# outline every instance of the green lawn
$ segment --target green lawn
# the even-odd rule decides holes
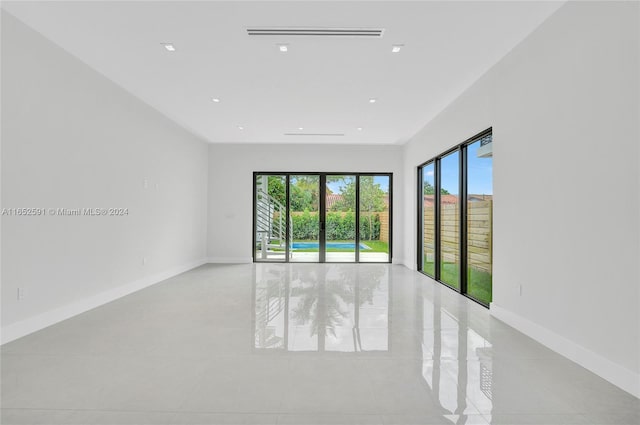
[[[455,288],[455,289],[459,289],[459,265],[452,263],[443,263],[442,266],[440,276],[441,281]]]
[[[486,304],[490,303],[492,299],[492,276],[490,273],[470,268],[468,279],[468,295]]]
[[[361,248],[361,252],[378,252],[387,253],[389,252],[388,243],[389,242],[385,242],[377,240],[373,240],[369,241],[365,240],[361,240],[360,243],[363,244],[367,245],[367,246],[372,249],[368,250],[362,250]]]
[[[433,262],[426,262],[428,261],[425,257],[423,264],[423,272],[431,276],[435,276],[435,263]]]
[[[468,283],[467,294],[480,301],[486,304],[492,301],[492,276],[490,273],[470,268],[467,280]],[[440,275],[441,281],[457,289],[459,288],[459,268],[458,264],[444,263]],[[435,276],[435,266],[433,262],[425,262],[422,270],[430,276]]]

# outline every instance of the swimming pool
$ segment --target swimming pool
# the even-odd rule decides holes
[[[295,250],[296,249],[319,249],[319,242],[293,242],[291,248]],[[345,249],[355,249],[355,243],[345,242],[326,242],[326,248]],[[361,250],[367,250],[372,249],[363,243],[360,243],[359,246]]]

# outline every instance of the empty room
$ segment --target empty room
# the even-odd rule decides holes
[[[87,1],[1,1],[1,269],[0,424],[152,425],[157,424],[638,425],[640,417],[640,1]]]

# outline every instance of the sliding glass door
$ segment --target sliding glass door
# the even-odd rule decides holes
[[[359,197],[359,262],[386,262],[390,261],[389,250],[390,239],[389,235],[390,223],[390,176],[382,175],[359,176],[359,185],[358,189]]]
[[[278,175],[256,174],[254,178],[254,237],[254,259],[268,261],[286,261],[288,249],[287,238],[288,227],[286,210],[287,198],[287,175]]]
[[[426,162],[418,168],[418,269],[427,275],[485,305],[492,301],[492,209],[493,205],[492,176],[492,136],[491,129],[477,135],[454,148]]]
[[[439,207],[440,253],[440,280],[456,289],[460,287],[460,212],[459,189],[460,182],[459,173],[460,152],[455,151],[440,159],[440,198]]]
[[[472,297],[487,305],[492,299],[492,214],[493,207],[492,164],[492,155],[490,147],[491,142],[490,135],[468,145],[466,166],[467,186],[466,202],[467,232],[466,250],[467,262],[467,293]]]
[[[292,229],[290,262],[318,262],[320,253],[320,175],[290,175],[290,202],[289,215]]]
[[[356,175],[327,175],[325,189],[325,242],[325,258],[327,262],[356,262],[356,256],[356,183]]]
[[[418,198],[419,206],[421,210],[419,214],[420,219],[419,228],[421,235],[418,239],[421,243],[421,248],[422,254],[419,260],[419,267],[423,272],[432,277],[435,277],[435,250],[436,246],[435,239],[435,224],[436,220],[435,211],[435,162],[432,161],[422,166],[420,171],[422,175]]]
[[[392,234],[391,224],[392,174],[385,173],[254,173],[254,261],[313,262],[390,262]]]

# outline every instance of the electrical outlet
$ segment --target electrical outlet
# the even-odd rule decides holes
[[[17,288],[17,300],[19,301],[24,300],[26,296],[26,292],[24,288]]]
[[[146,265],[147,262],[147,258],[145,257],[143,257],[142,262],[143,267],[145,265]]]
[[[148,178],[145,177],[143,180],[143,187],[144,189],[148,189]]]

